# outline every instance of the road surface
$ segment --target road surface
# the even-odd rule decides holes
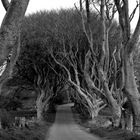
[[[71,110],[71,108],[72,104],[68,104],[66,105],[62,105],[57,107],[57,109],[56,118],[54,123],[50,129],[49,134],[49,138],[45,140],[102,140],[100,139],[99,138],[88,133],[83,130],[81,130],[80,126],[77,125],[74,121],[73,116]]]

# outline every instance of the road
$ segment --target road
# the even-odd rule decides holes
[[[71,110],[71,108],[72,104],[68,104],[66,105],[62,105],[57,107],[57,109],[56,118],[54,123],[50,129],[49,134],[49,138],[45,140],[102,140],[97,137],[90,134],[81,129],[80,126],[75,123],[73,117]]]

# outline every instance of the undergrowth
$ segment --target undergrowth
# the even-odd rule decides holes
[[[85,132],[86,130],[90,133],[94,135],[96,135],[106,140],[140,140],[140,136],[138,136],[133,133],[129,131],[123,130],[119,128],[114,128],[110,125],[109,127],[102,127],[104,126],[103,123],[104,123],[109,120],[107,120],[108,115],[106,116],[102,115],[104,114],[98,116],[98,117],[93,120],[92,121],[83,117],[82,114],[80,114],[76,111],[74,107],[72,107],[72,110],[74,118],[76,122],[77,123],[84,128],[85,128]]]
[[[55,119],[55,113],[54,111],[52,112],[46,113],[44,116],[44,121],[41,123],[36,122],[32,123],[26,127],[12,127],[5,129],[0,129],[0,140],[43,140],[47,138],[47,132],[48,132],[50,127],[53,123]]]

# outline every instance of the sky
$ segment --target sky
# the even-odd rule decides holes
[[[36,11],[45,10],[59,9],[64,8],[70,8],[74,7],[74,3],[75,3],[79,0],[30,0],[26,13],[26,15],[36,12]],[[1,23],[3,18],[5,14],[5,10],[2,5],[1,0],[0,2],[0,23]]]
[[[70,8],[74,7],[74,3],[78,3],[79,0],[30,0],[26,13],[26,15],[37,12],[37,11],[44,10],[50,10],[55,9],[66,8]],[[0,25],[5,14],[5,10],[0,2],[0,10],[1,8],[0,15]],[[136,0],[129,0],[130,12],[131,14],[131,12],[134,8],[136,4]],[[138,18],[138,9],[135,17],[131,23],[132,29],[134,29]]]

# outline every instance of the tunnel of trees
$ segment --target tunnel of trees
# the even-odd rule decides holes
[[[79,5],[75,5],[75,8],[66,10],[56,10],[38,12],[24,17],[25,12],[28,4],[28,0],[11,0],[10,4],[7,0],[1,0],[7,12],[2,23],[0,31],[0,63],[1,67],[0,88],[2,93],[3,87],[9,87],[18,93],[14,94],[5,94],[8,96],[14,96],[20,92],[20,90],[25,89],[34,91],[36,103],[37,117],[39,121],[43,120],[43,115],[50,107],[63,102],[59,99],[65,98],[65,90],[70,90],[69,95],[75,106],[81,113],[91,119],[96,118],[101,110],[108,107],[112,116],[112,122],[114,127],[120,127],[124,129],[128,129],[137,133],[140,133],[140,96],[136,79],[139,79],[139,53],[138,49],[139,45],[140,25],[140,18],[133,33],[132,34],[130,24],[133,19],[136,10],[139,6],[139,2],[131,15],[129,12],[129,0],[84,0],[86,1],[79,0]],[[117,22],[114,17],[117,12],[119,21]]]

